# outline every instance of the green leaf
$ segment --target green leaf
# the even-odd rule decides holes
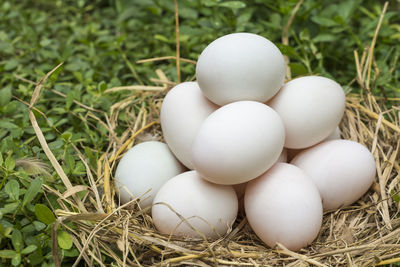
[[[65,162],[68,167],[71,171],[73,170],[75,166],[75,162],[74,158],[70,153],[66,153],[65,156]]]
[[[18,126],[13,123],[10,122],[5,120],[0,120],[0,128],[5,128],[9,130],[18,128]]]
[[[400,203],[400,195],[396,193],[396,192],[395,190],[391,190],[392,197],[394,201],[398,204]]]
[[[0,236],[3,237],[4,237],[5,232],[4,229],[3,225],[0,224]]]
[[[11,122],[6,120],[0,120],[0,128],[5,128],[9,130],[19,128],[18,126]]]
[[[15,162],[14,158],[10,155],[6,158],[5,163],[5,167],[8,168],[6,169],[10,171],[14,169],[15,167]]]
[[[20,187],[19,184],[16,180],[10,180],[5,186],[4,191],[9,195],[12,200],[18,200],[19,196]]]
[[[75,248],[73,248],[69,250],[64,250],[63,253],[65,257],[71,257],[75,258],[79,256],[80,252]]]
[[[0,90],[0,106],[4,106],[10,102],[11,100],[11,95],[12,97],[11,91],[11,87],[7,87]]]
[[[167,43],[169,43],[169,40],[164,36],[159,34],[155,34],[157,35],[154,35],[154,38],[157,40]]]
[[[63,70],[63,66],[61,66],[56,70],[54,71],[50,77],[50,80],[53,82],[55,82],[62,71]]]
[[[19,64],[20,63],[16,60],[14,59],[10,59],[12,60],[7,61],[4,67],[4,70],[9,71],[15,69]]]
[[[198,18],[198,14],[197,10],[192,8],[186,7],[179,7],[179,16],[184,18],[187,19],[192,19],[194,20]]]
[[[315,42],[328,42],[335,41],[337,37],[335,35],[328,33],[323,33],[318,35],[312,40]]]
[[[3,258],[11,258],[16,257],[14,256],[18,254],[15,251],[11,250],[0,250],[0,257]]]
[[[35,245],[30,245],[26,247],[21,251],[21,254],[29,254],[36,250],[37,248],[37,246]]]
[[[322,26],[329,27],[335,26],[339,24],[338,23],[331,19],[325,17],[321,17],[315,16],[311,18],[312,21]]]
[[[4,207],[0,209],[0,213],[3,215],[5,214],[12,213],[17,209],[20,203],[19,202],[15,202],[13,203],[9,203],[5,205],[4,206]]]
[[[66,109],[69,110],[74,100],[74,92],[72,91],[68,91],[67,95],[66,96]]]
[[[62,230],[58,232],[58,245],[63,249],[67,250],[71,248],[73,243],[71,236],[65,231],[62,231]]]
[[[21,259],[21,253],[20,255],[19,253],[15,255],[12,259],[12,261],[11,261],[13,266],[17,266],[20,265]]]
[[[11,234],[13,230],[12,225],[8,226],[10,227],[7,227],[4,233],[4,237],[5,236],[9,238],[11,238],[11,235],[9,234]]]
[[[45,205],[41,204],[36,204],[35,207],[35,214],[38,219],[39,220],[44,223],[48,225],[56,221],[56,219],[54,215],[50,209]]]
[[[303,64],[297,63],[289,63],[290,68],[294,75],[297,76],[307,74],[308,72],[306,68]]]
[[[22,238],[22,235],[20,231],[14,228],[12,233],[11,240],[14,248],[18,253],[21,249],[23,244]]]
[[[64,142],[61,140],[58,140],[54,141],[48,144],[50,149],[52,150],[56,150],[60,148],[64,145]]]
[[[104,81],[101,81],[98,85],[98,90],[101,94],[102,93],[106,90],[108,86],[107,85]]]
[[[34,179],[25,193],[22,205],[24,207],[28,202],[32,201],[39,192],[41,188],[42,183],[42,179],[39,177],[35,179]]]
[[[246,7],[246,4],[244,2],[238,1],[228,1],[226,2],[225,2],[218,4],[220,7],[225,7],[233,9],[238,9]]]
[[[36,230],[36,231],[40,231],[46,228],[46,225],[43,223],[39,221],[34,221],[33,224]]]
[[[219,1],[220,0],[201,0],[201,3],[204,5],[208,7],[212,7],[217,5]]]
[[[21,231],[23,234],[28,233],[32,233],[36,231],[35,226],[33,224],[29,224],[25,226],[21,229]]]
[[[33,266],[37,265],[43,262],[44,260],[44,258],[41,253],[40,249],[35,251],[28,256],[26,257],[30,264]]]
[[[72,135],[72,133],[70,132],[64,132],[61,136],[65,141],[69,141],[71,139]]]

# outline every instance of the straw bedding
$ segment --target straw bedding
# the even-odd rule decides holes
[[[280,245],[273,249],[267,248],[254,234],[243,216],[239,216],[231,231],[226,235],[217,240],[187,240],[161,235],[154,228],[148,210],[143,210],[133,201],[127,205],[120,206],[113,187],[113,173],[120,158],[126,150],[136,143],[147,140],[162,140],[162,133],[157,120],[162,99],[172,82],[164,82],[166,90],[154,92],[144,92],[114,105],[110,113],[111,122],[115,127],[118,122],[117,115],[122,109],[132,116],[132,123],[121,137],[111,137],[109,148],[99,160],[97,174],[92,174],[88,166],[89,188],[64,182],[68,191],[60,193],[50,187],[46,190],[59,196],[63,209],[54,211],[59,218],[54,226],[53,237],[56,249],[56,236],[58,227],[62,227],[72,234],[74,243],[81,253],[77,261],[84,260],[89,266],[103,265],[104,255],[113,258],[117,265],[140,266],[163,265],[167,266],[184,265],[207,266],[211,265],[230,266],[304,265],[333,266],[349,265],[360,266],[395,261],[400,255],[400,229],[399,204],[400,180],[399,149],[400,144],[399,107],[386,108],[385,101],[376,98],[367,92],[364,96],[348,94],[345,114],[340,126],[343,138],[357,141],[363,144],[371,150],[375,158],[377,169],[377,176],[371,189],[356,204],[324,215],[323,226],[317,239],[308,247],[298,252],[292,252]],[[75,193],[87,189],[87,195],[81,200],[76,197]],[[56,165],[52,163],[63,179],[68,179]],[[54,249],[56,263],[61,261],[58,251]],[[84,163],[84,156],[77,150]],[[40,132],[40,127],[34,129]],[[49,154],[50,150],[44,149]]]

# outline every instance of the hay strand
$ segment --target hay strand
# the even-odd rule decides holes
[[[46,155],[49,159],[52,165],[55,169],[57,173],[68,190],[73,187],[69,179],[63,170],[61,166],[51,151],[41,130],[38,124],[35,116],[33,110],[34,106],[38,99],[40,94],[43,83],[47,80],[49,76],[59,68],[63,63],[61,63],[52,70],[45,75],[39,82],[36,86],[33,93],[29,106],[29,116],[32,126],[39,141]],[[75,201],[80,210],[86,211],[85,207],[79,198],[75,195],[73,195]]]
[[[175,20],[175,24],[176,42],[176,65],[177,79],[177,83],[180,83],[181,81],[180,62],[180,44],[179,35],[180,37],[179,28],[179,20],[178,1],[176,0],[174,0],[174,4]]]
[[[168,60],[177,60],[177,57],[175,56],[166,56],[162,57],[158,57],[146,59],[142,59],[135,62],[138,64],[148,63],[152,62]],[[196,65],[196,61],[193,60],[180,57],[179,60],[180,61]]]
[[[291,24],[292,24],[296,14],[300,7],[304,1],[305,0],[299,0],[292,12],[290,17],[288,21],[283,29],[282,36],[282,44],[287,46],[288,44],[289,46],[289,31]],[[286,80],[291,80],[292,76],[291,75],[291,70],[289,65],[290,61],[289,57],[286,55],[284,55],[284,58],[286,66]]]

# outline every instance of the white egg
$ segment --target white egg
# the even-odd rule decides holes
[[[375,176],[376,168],[374,158],[367,148],[356,142],[348,140],[330,140],[332,141],[323,142],[298,154],[291,163],[302,169],[313,179],[319,190],[323,202],[324,210],[333,210],[341,207],[350,205],[361,197],[369,188],[373,182]]]
[[[199,57],[196,68],[196,76],[200,87],[207,98],[219,105],[225,105],[232,102],[244,100],[249,100],[265,102],[278,92],[279,88],[283,85],[286,70],[283,56],[279,50],[272,42],[261,36],[249,33],[234,33],[217,38],[205,48]]]
[[[322,205],[318,190],[311,178],[306,175],[304,171],[295,166],[285,163],[277,163],[264,174],[248,183],[245,193],[245,210],[248,221],[251,227],[259,238],[269,246],[273,247],[279,242],[289,249],[295,251],[300,249],[310,244],[317,236],[322,224]]]
[[[248,182],[244,182],[246,183],[242,183],[233,185],[233,187],[237,195],[239,203],[239,213],[244,213],[244,199],[245,189],[246,187]],[[277,161],[277,162],[286,163],[287,163],[287,153],[286,149],[283,149]]]
[[[201,236],[197,232],[203,233],[206,237],[216,237],[224,235],[232,225],[236,218],[238,210],[238,201],[233,186],[219,185],[211,183],[201,178],[196,171],[190,171],[181,174],[168,181],[158,192],[153,202],[152,213],[153,222],[158,230],[164,234],[189,237],[197,237]]]
[[[184,165],[190,169],[194,168],[191,157],[191,149],[194,138],[204,120],[214,111],[219,107],[204,97],[197,83],[195,82],[185,82],[176,86],[170,90],[164,99],[161,109],[160,117],[164,138],[171,150]]]
[[[192,152],[192,157],[195,168],[201,176],[210,181],[219,184],[236,184],[245,182],[255,178],[260,175],[273,165],[277,160],[282,152],[284,140],[284,127],[282,121],[275,111],[266,105],[258,102],[250,101],[239,101],[227,105],[220,108],[211,114],[203,123],[193,143]]]
[[[123,156],[118,164],[115,175],[115,185],[117,190],[119,191],[121,203],[126,203],[133,199],[140,197],[139,205],[143,208],[152,204],[153,198],[161,186],[169,179],[185,171],[184,167],[175,157],[169,149],[167,145],[163,143],[155,141],[147,141],[134,146]]]
[[[340,85],[331,79],[315,76],[308,76],[294,79],[284,85],[277,95],[270,101],[267,104],[273,108],[280,116],[284,123],[286,132],[285,147],[293,149],[297,149],[309,147],[318,143],[329,136],[338,125],[344,113],[345,105],[345,95]]]

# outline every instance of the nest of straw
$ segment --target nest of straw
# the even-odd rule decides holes
[[[135,200],[122,206],[118,205],[118,197],[113,186],[113,174],[118,161],[127,150],[135,144],[147,140],[162,140],[162,133],[158,120],[162,100],[166,93],[175,83],[169,80],[161,70],[156,71],[158,78],[153,80],[162,86],[140,86],[112,88],[108,92],[131,89],[139,92],[124,100],[113,105],[110,111],[110,142],[107,150],[98,161],[97,173],[92,172],[82,153],[76,147],[76,152],[86,167],[89,185],[72,185],[49,148],[41,130],[38,125],[33,111],[43,83],[59,66],[50,72],[37,84],[29,106],[31,122],[44,151],[66,187],[66,191],[61,193],[49,187],[44,188],[49,192],[57,195],[62,209],[56,210],[57,219],[52,232],[54,261],[56,266],[61,266],[63,254],[58,250],[57,239],[57,229],[62,228],[71,234],[74,244],[81,251],[73,266],[84,260],[88,266],[105,266],[112,262],[119,266],[179,266],[183,265],[198,266],[305,266],[309,265],[324,266],[365,266],[389,264],[400,261],[400,205],[399,201],[400,181],[399,149],[400,143],[400,108],[389,104],[400,99],[382,99],[371,94],[370,89],[374,82],[371,72],[373,61],[373,48],[380,25],[379,23],[372,45],[359,57],[355,51],[357,73],[353,83],[362,90],[360,94],[347,94],[345,115],[340,125],[343,138],[356,141],[366,146],[373,154],[376,162],[377,172],[376,178],[370,190],[358,201],[352,205],[333,212],[325,213],[321,230],[315,241],[309,246],[295,253],[278,244],[275,248],[267,248],[250,228],[244,216],[240,216],[227,234],[216,240],[194,239],[185,239],[158,234],[153,224],[148,210],[142,210]],[[121,136],[117,137],[113,131],[118,124],[118,115],[122,110],[132,117],[132,123]],[[78,198],[77,193],[83,191],[87,192],[84,198]],[[180,61],[178,45],[177,58],[177,69]]]
[[[373,186],[359,201],[348,207],[324,214],[322,229],[313,244],[297,252],[293,252],[280,245],[272,249],[265,246],[252,231],[243,216],[239,216],[230,232],[216,240],[192,239],[185,239],[162,235],[155,229],[148,211],[140,209],[135,200],[125,205],[118,206],[118,198],[113,187],[113,173],[122,154],[136,143],[146,140],[162,140],[162,134],[158,119],[162,99],[166,92],[174,83],[167,80],[162,71],[157,71],[159,78],[164,83],[163,90],[144,92],[114,105],[110,112],[111,123],[116,126],[119,112],[123,110],[131,115],[133,123],[120,138],[111,138],[109,149],[99,158],[97,174],[92,174],[82,154],[77,150],[78,155],[87,167],[90,186],[72,185],[51,153],[31,111],[34,128],[48,157],[68,189],[61,195],[56,190],[46,189],[58,195],[63,209],[54,211],[59,218],[53,227],[54,255],[56,266],[61,263],[62,257],[57,250],[57,229],[61,227],[72,235],[74,244],[81,251],[75,265],[82,259],[90,266],[98,265],[105,266],[103,262],[105,255],[119,266],[175,266],[182,265],[205,266],[213,265],[228,266],[304,265],[333,266],[345,265],[358,266],[391,263],[399,260],[400,252],[400,204],[398,200],[400,189],[400,173],[399,156],[400,136],[399,107],[388,108],[384,99],[376,98],[366,89],[364,94],[347,94],[345,115],[340,125],[343,138],[356,141],[368,147],[375,157],[377,169],[377,175]],[[40,88],[47,75],[37,86],[31,103],[32,108],[40,92]],[[357,79],[362,87],[367,88],[361,72]],[[77,197],[76,193],[87,189],[87,194],[83,199]],[[146,106],[141,103],[151,103]]]

